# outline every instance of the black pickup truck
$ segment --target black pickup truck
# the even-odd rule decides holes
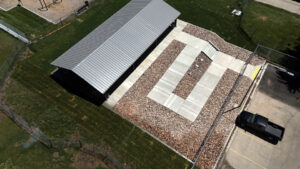
[[[249,128],[253,130],[262,134],[268,138],[268,139],[278,141],[278,140],[281,141],[283,137],[284,132],[284,128],[280,126],[269,121],[268,118],[262,116],[257,114],[253,114],[249,112],[245,111],[244,111],[237,117],[236,122],[236,124],[241,127],[244,128]]]

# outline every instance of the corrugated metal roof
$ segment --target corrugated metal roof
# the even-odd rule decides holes
[[[179,15],[180,13],[174,9],[162,0],[132,0],[120,10],[81,40],[53,62],[52,64],[59,67],[71,70],[82,78],[102,93],[105,93],[111,86],[149,47],[168,27]]]

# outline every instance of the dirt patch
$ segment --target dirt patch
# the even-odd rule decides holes
[[[26,48],[24,52],[20,55],[20,59],[23,60],[24,60],[30,57],[35,53],[33,52],[28,48]]]
[[[18,2],[17,0],[0,0],[0,9],[2,9],[6,11],[7,11],[17,6]]]
[[[48,11],[45,7],[43,2],[43,4],[44,8],[43,9],[39,0],[22,0],[21,6],[34,13],[45,19],[50,22],[54,23],[54,24],[58,23],[62,20],[75,13],[77,9],[84,5],[84,0],[57,0],[57,3],[53,3],[53,1],[51,0],[45,0],[45,3],[48,9]],[[0,0],[0,8],[3,8],[4,10],[8,10],[16,6],[17,6],[18,2],[17,0]],[[103,3],[105,1],[99,1]],[[89,0],[87,1],[91,1],[93,0]]]
[[[74,133],[70,135],[69,139],[70,138],[72,140],[80,140],[81,138],[80,131],[76,129]]]
[[[77,169],[94,169],[98,167],[99,166],[106,169],[106,168],[108,169],[108,166],[102,161],[101,160],[90,155],[82,152],[79,152],[74,156],[74,160],[72,166],[73,167]]]
[[[264,21],[268,20],[267,19],[267,16],[259,16],[258,19]]]

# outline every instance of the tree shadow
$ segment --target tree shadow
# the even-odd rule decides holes
[[[288,48],[284,50],[282,50],[282,52],[295,57],[295,58],[284,57],[281,61],[282,63],[283,61],[284,66],[285,66],[291,69],[298,71],[300,71],[300,37],[297,38],[297,44],[298,42],[297,46],[296,46],[292,49]]]
[[[300,92],[300,72],[298,72],[291,70],[285,71],[278,69],[276,71],[277,77],[279,82],[287,86],[288,89],[290,93],[295,94],[296,92]]]

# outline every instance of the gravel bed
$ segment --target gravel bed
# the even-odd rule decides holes
[[[265,59],[257,55],[254,55],[252,59],[250,60],[250,64],[255,65],[253,66],[260,65],[264,64],[265,60]]]
[[[230,131],[234,128],[235,124],[235,120],[237,116],[240,112],[242,107],[236,107],[236,105],[241,105],[243,100],[243,99],[247,93],[247,92],[250,87],[252,82],[249,78],[243,76],[238,87],[237,88],[225,110],[226,113],[222,116],[219,122],[202,155],[200,159],[199,158],[198,166],[200,166],[200,168],[213,168],[222,150],[226,143],[228,136],[229,138]]]
[[[212,43],[222,52],[232,56],[243,61],[245,61],[248,59],[252,52],[243,48],[237,46],[227,42],[215,33],[200,27],[190,24],[189,24],[182,30],[185,32],[199,38],[204,40],[209,41]],[[264,60],[265,59],[255,56],[250,63],[254,65],[262,64]]]
[[[221,108],[224,103],[239,74],[231,70],[227,69],[197,118],[193,123],[167,108],[155,102],[147,97],[148,94],[163,75],[185,46],[183,43],[174,40],[156,60],[144,73],[115,106],[114,110],[131,121],[149,132],[170,146],[190,159],[194,159],[196,156],[199,149]],[[229,118],[234,118],[230,116],[223,116],[221,121],[218,125],[213,137],[206,148],[199,162],[200,166],[208,167],[213,166],[225,142],[228,135],[234,124]],[[249,79],[243,78],[240,87],[236,90],[238,91],[233,97],[233,101],[229,105],[227,109],[229,109],[241,100],[242,96],[241,92],[245,92]],[[182,88],[186,90],[191,88],[182,84]],[[200,72],[196,78],[200,79]],[[196,83],[186,79],[190,83]]]
[[[146,71],[138,80],[120,100],[114,108],[118,112],[122,115],[149,132],[184,155],[191,159],[195,159],[195,156],[214,120],[231,89],[238,75],[239,74],[228,69],[223,76],[200,113],[200,114],[194,122],[191,122],[165,107],[155,102],[147,97],[148,94],[183,48],[185,46],[179,42],[173,41],[171,44]]]
[[[224,147],[232,129],[233,129],[235,125],[230,121],[224,117],[221,117],[221,118],[216,128],[208,142],[198,162],[197,161],[197,165],[199,168],[208,169],[212,169],[215,165],[219,156],[222,151],[223,147]]]
[[[175,94],[185,99],[186,99],[202,76],[211,63],[211,61],[202,51],[197,57],[187,72],[176,87],[173,92]]]
[[[242,107],[241,107],[243,100],[245,97],[252,83],[251,79],[247,77],[243,76],[238,87],[236,88],[235,92],[232,97],[229,103],[226,107],[224,117],[225,117],[233,122],[235,122],[235,120],[237,116],[240,112]]]

